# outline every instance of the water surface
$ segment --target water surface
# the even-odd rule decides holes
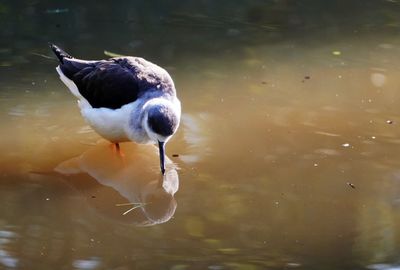
[[[189,1],[188,6],[162,4],[156,9],[144,4],[136,6],[145,16],[135,10],[132,4],[124,3],[108,18],[102,17],[110,7],[103,5],[91,9],[66,3],[55,6],[44,3],[31,3],[21,9],[21,18],[11,16],[19,8],[17,4],[2,4],[0,10],[7,29],[3,29],[0,35],[11,39],[0,43],[0,121],[1,140],[0,165],[0,269],[290,269],[395,269],[399,268],[400,224],[399,84],[400,43],[398,23],[393,15],[399,7],[396,1],[366,1],[366,7],[356,1],[347,5],[368,17],[341,12],[339,0],[329,7],[310,1],[303,5],[296,5],[290,1],[277,1],[270,5],[249,1],[240,8],[233,4],[205,4],[200,7]],[[182,123],[177,134],[167,145],[168,173],[162,185],[156,147],[122,143],[123,157],[119,156],[111,146],[92,131],[80,116],[76,101],[60,81],[55,71],[56,62],[35,54],[51,55],[45,44],[50,39],[78,57],[102,58],[104,50],[143,56],[165,67],[174,78],[183,107]]]

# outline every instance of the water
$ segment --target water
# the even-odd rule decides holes
[[[62,1],[57,4],[44,2],[0,3],[1,30],[0,51],[0,135],[0,269],[240,269],[398,269],[400,265],[399,206],[400,198],[399,79],[400,45],[397,1],[332,1],[328,3],[310,0],[299,3],[295,1],[247,2],[237,3],[193,2],[169,4],[162,2],[136,3],[126,2],[116,5],[97,4],[87,7]],[[168,171],[165,181],[161,183],[156,147],[122,143],[123,157],[91,130],[80,116],[75,100],[59,80],[55,70],[56,62],[38,55],[51,56],[46,41],[54,41],[79,58],[102,58],[104,50],[125,54],[140,55],[165,67],[174,78],[183,107],[182,123],[178,133],[167,145]]]

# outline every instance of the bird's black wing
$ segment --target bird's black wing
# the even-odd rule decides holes
[[[139,86],[132,70],[128,67],[120,64],[115,60],[113,59],[101,61],[87,61],[71,58],[63,58],[60,68],[64,75],[73,81],[76,85],[81,95],[89,102],[92,107],[97,108],[106,107],[104,108],[116,109],[121,107],[126,104],[133,102],[138,98],[139,92]]]

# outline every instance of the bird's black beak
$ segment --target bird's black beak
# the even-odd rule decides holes
[[[165,143],[163,142],[158,141],[159,151],[160,161],[160,165],[161,171],[164,176],[165,172]]]

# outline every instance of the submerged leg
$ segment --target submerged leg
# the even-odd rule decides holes
[[[111,148],[112,146],[113,152],[115,152],[119,157],[124,158],[125,156],[119,144],[120,143],[112,143]]]
[[[115,143],[115,146],[118,153],[120,152],[120,147],[119,143]]]

